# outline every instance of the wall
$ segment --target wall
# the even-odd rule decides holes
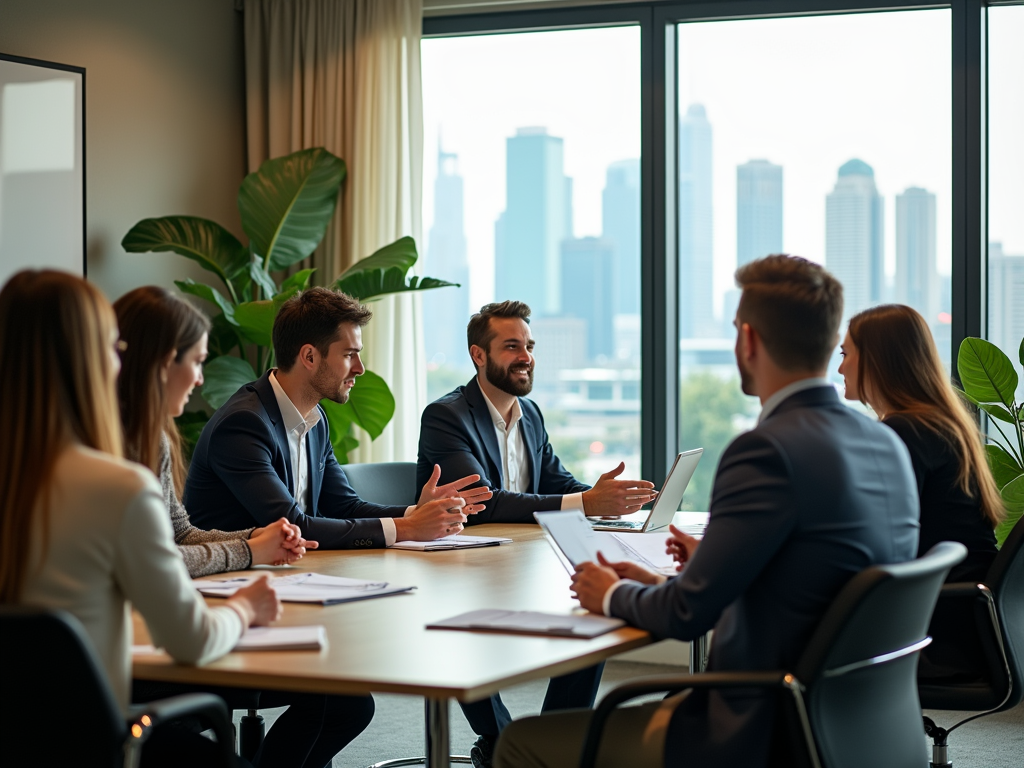
[[[245,173],[244,67],[241,12],[235,10],[233,0],[87,0],[0,0],[0,52],[79,66],[86,68],[87,274],[113,299],[136,286],[153,283],[172,288],[172,280],[188,276],[205,280],[207,273],[186,259],[170,254],[126,254],[119,245],[123,236],[140,218],[183,213],[214,219],[239,236],[241,232],[235,201],[239,184]]]

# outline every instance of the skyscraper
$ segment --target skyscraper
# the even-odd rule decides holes
[[[764,160],[752,160],[737,167],[737,267],[752,261],[770,254],[781,253],[783,248],[783,168]]]
[[[691,104],[680,122],[678,173],[679,214],[678,225],[680,301],[680,338],[686,338],[717,336],[713,314],[712,165],[712,130],[703,105]]]
[[[994,242],[989,244],[988,258],[989,262],[988,294],[989,306],[989,340],[1005,352],[1012,360],[1016,360],[1018,350],[1024,335],[1024,303],[1020,297],[1024,295],[1024,256],[1005,255],[1001,242]]]
[[[612,307],[614,294],[618,288],[615,284],[614,251],[612,244],[605,240],[592,237],[565,240],[562,244],[562,315],[586,320],[587,356],[591,361],[600,356],[612,359],[615,351],[615,340]]]
[[[546,127],[518,128],[516,136],[506,139],[506,209],[500,215],[496,224],[495,257],[495,296],[497,300],[514,299],[527,302],[536,314],[556,314],[560,311],[561,289],[560,243],[572,234],[571,185],[563,171],[563,139],[548,135]]]
[[[896,196],[896,260],[895,301],[910,305],[919,311],[932,327],[938,322],[939,306],[939,289],[936,265],[936,196],[923,188],[911,187]]]
[[[423,297],[424,327],[424,341],[427,358],[458,368],[472,368],[467,349],[465,329],[470,316],[469,297],[469,270],[464,224],[463,180],[458,171],[456,154],[444,152],[439,141],[438,152],[438,172],[434,187],[434,222],[429,232],[425,274],[456,283],[462,287],[440,289],[426,292]]]
[[[602,235],[614,250],[615,272],[615,285],[611,314],[640,314],[640,171],[638,159],[618,161],[610,165],[606,173],[606,185],[602,194]]]
[[[826,202],[826,267],[842,282],[844,289],[845,318],[883,300],[884,268],[883,234],[884,230],[883,198],[877,191],[872,167],[858,159],[852,159],[840,167],[834,190],[828,194]]]

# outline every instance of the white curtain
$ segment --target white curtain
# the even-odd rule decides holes
[[[402,236],[411,235],[421,245],[422,135],[422,104],[420,72],[421,0],[244,0],[248,158],[250,170],[254,170],[266,159],[321,145],[345,160],[348,171],[338,210],[320,247],[311,260],[321,284],[328,283],[349,265]],[[360,448],[349,457],[352,462],[415,460],[421,412],[426,403],[425,368],[418,298],[404,293],[371,304],[375,317],[363,331],[365,365],[387,381],[397,399],[395,417],[376,442],[360,431]]]

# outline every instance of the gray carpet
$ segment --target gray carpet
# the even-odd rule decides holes
[[[363,768],[387,759],[423,755],[423,701],[414,697],[377,694],[375,698],[376,714],[370,726],[334,760],[333,768]],[[956,768],[1018,768],[1024,764],[1024,704],[1012,710],[975,721],[954,732],[950,738],[950,758]],[[638,663],[612,661],[606,665],[601,687],[603,691],[633,677],[685,672],[685,668]],[[537,681],[504,691],[502,697],[514,717],[538,713],[547,682]],[[451,706],[451,745],[454,754],[467,754],[475,738],[457,706]],[[938,724],[947,726],[967,715],[951,712],[928,712]],[[281,710],[262,710],[269,727]]]

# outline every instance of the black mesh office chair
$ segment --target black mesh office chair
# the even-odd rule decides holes
[[[916,674],[918,652],[930,642],[926,631],[938,593],[949,570],[966,556],[966,549],[958,543],[942,542],[922,558],[907,563],[869,568],[854,577],[833,601],[793,670],[753,672],[722,672],[643,679],[614,688],[599,704],[589,728],[580,763],[581,768],[594,767],[604,722],[616,706],[635,697],[658,692],[675,692],[695,687],[774,688],[789,694],[779,698],[785,712],[795,723],[796,744],[784,748],[786,766],[809,765],[815,768],[906,768],[924,763],[925,740],[921,736]]]
[[[412,505],[417,502],[419,490],[416,486],[416,464],[412,462],[383,462],[381,463],[347,464],[342,466],[352,487],[363,500],[379,504],[394,505]],[[400,766],[421,765],[426,763],[426,757],[411,757],[384,761],[376,763],[369,768],[396,768]],[[472,764],[471,758],[463,755],[451,755],[450,762],[456,764]]]
[[[132,717],[126,720],[119,710],[94,649],[78,619],[65,612],[14,606],[0,606],[0,658],[4,659],[0,700],[0,760],[6,765],[71,765],[87,768],[137,767],[142,747],[155,728],[178,718],[197,717],[213,729],[227,767],[235,764],[231,723],[224,702],[209,694],[190,694],[164,699],[133,708]]]
[[[1014,707],[1024,699],[1024,670],[1021,665],[1024,654],[1024,525],[1018,523],[1010,533],[982,583],[953,583],[943,586],[939,596],[939,606],[962,616],[963,624],[976,627],[982,660],[978,679],[964,681],[919,679],[919,693],[923,709],[969,711],[978,713],[947,728],[942,728],[926,717],[925,728],[933,743],[931,766],[935,768],[950,768],[952,764],[948,757],[947,742],[949,733],[972,720]]]

